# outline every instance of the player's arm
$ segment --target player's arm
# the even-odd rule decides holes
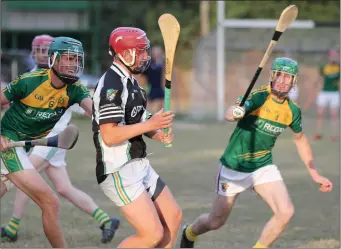
[[[261,92],[252,92],[245,102],[243,107],[238,106],[243,98],[243,96],[241,96],[235,101],[234,105],[230,106],[225,113],[225,120],[232,122],[237,121],[241,119],[246,115],[250,113],[257,108],[263,104],[266,98],[267,94],[267,92],[263,91]]]
[[[110,146],[121,143],[134,137],[153,131],[160,129],[172,127],[171,126],[174,116],[173,112],[169,111],[163,113],[160,109],[160,111],[154,114],[150,119],[145,122],[141,122],[136,124],[128,125],[118,125],[117,121],[110,122],[110,118],[114,118],[114,116],[119,116],[113,115],[101,116],[101,112],[99,117],[100,123],[100,132],[103,140],[106,145]]]
[[[294,133],[294,142],[297,148],[298,153],[301,159],[304,163],[308,171],[312,178],[314,178],[314,176],[318,175],[317,168],[316,170],[315,165],[312,151],[307,137],[303,132],[298,132],[300,133]]]
[[[75,85],[75,89],[73,97],[74,97],[74,103],[72,104],[79,104],[80,107],[85,111],[85,115],[89,117],[92,117],[92,110],[93,102],[88,88],[82,84],[80,83],[76,83]]]
[[[25,95],[27,87],[25,81],[20,79],[20,76],[8,84],[2,89],[0,98],[1,106],[9,104],[14,101],[20,99]]]
[[[89,116],[89,114],[87,114],[87,112],[81,107],[79,106],[81,105],[76,104],[72,105],[71,107],[69,107],[71,111],[81,115],[85,115],[87,116],[91,117],[91,115]]]
[[[2,106],[9,104],[11,102],[5,97],[7,96],[5,96],[3,91],[1,91],[0,99],[1,105]]]
[[[307,136],[303,133],[302,128],[301,117],[301,113],[300,111],[294,116],[294,120],[290,126],[294,133],[294,142],[297,148],[298,153],[301,159],[305,165],[308,172],[314,181],[322,186],[320,190],[324,192],[330,192],[332,189],[332,183],[326,178],[320,175],[317,170],[315,166],[315,163],[311,147],[308,140]]]
[[[164,144],[168,144],[172,143],[173,139],[173,137],[172,128],[170,127],[167,134],[162,130],[161,129],[153,131],[148,132],[144,134],[145,136],[149,137],[149,138],[163,143]]]
[[[146,133],[144,133],[145,136],[151,139],[162,142],[163,143],[171,143],[173,138],[172,131],[171,127],[168,131],[168,132],[166,135],[161,129],[150,131]],[[143,114],[140,120],[140,122],[145,122],[151,118],[152,116],[152,115],[149,111],[145,109]],[[143,90],[142,89],[142,94],[143,94],[145,99],[147,99],[147,93]]]
[[[151,139],[165,143],[165,139],[168,137],[173,137],[172,135],[172,131],[170,128],[167,134],[164,133],[163,130],[159,129],[157,130],[155,130],[144,133],[145,136]],[[145,122],[151,118],[152,116],[152,115],[149,111],[145,109],[140,121],[141,122]],[[143,95],[144,94],[146,99],[147,99],[147,95],[145,91],[143,91]]]
[[[144,135],[149,138],[152,139],[161,141],[159,139],[161,130],[152,130],[154,131],[150,131],[143,134]],[[141,118],[140,122],[145,122],[151,118],[152,116],[152,114],[146,110],[145,110]]]
[[[91,98],[90,97],[86,97],[88,98],[83,99],[80,104],[80,108],[81,106],[85,112],[84,114],[89,117],[92,117],[92,110],[93,102]]]
[[[152,131],[164,128],[170,128],[174,115],[171,111],[163,113],[162,110],[147,118],[147,112],[145,112],[144,117],[145,122],[140,122],[136,124],[128,125],[117,125],[124,120],[124,112],[123,108],[125,99],[123,95],[123,85],[119,82],[115,83],[115,79],[105,78],[104,81],[104,85],[100,92],[99,109],[97,115],[100,128],[100,132],[105,145],[110,146],[121,143],[132,138]]]

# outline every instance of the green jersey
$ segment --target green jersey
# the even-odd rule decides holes
[[[252,172],[266,165],[272,164],[272,150],[279,135],[284,132],[285,128],[289,126],[296,134],[302,132],[301,113],[300,108],[288,98],[282,103],[275,101],[270,94],[270,87],[264,87],[260,89],[253,91],[244,106],[246,111],[243,119],[239,120],[226,149],[220,160],[223,165],[234,170],[241,172]],[[237,105],[242,100],[241,96],[236,103]]]
[[[52,84],[50,75],[51,69],[39,69],[34,71],[23,74],[6,86],[3,90],[5,97],[11,102],[11,105],[4,115],[1,121],[1,135],[9,138],[15,141],[22,140],[30,140],[46,136],[65,112],[67,108],[76,103],[80,104],[83,99],[90,97],[89,90],[78,82],[70,85],[65,85],[64,87],[57,89]]]
[[[340,78],[340,65],[338,64],[327,64],[322,67],[321,68],[320,73],[323,78],[323,86],[322,91],[331,92],[335,92],[339,90]]]

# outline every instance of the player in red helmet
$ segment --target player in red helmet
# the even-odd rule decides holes
[[[111,55],[124,65],[132,74],[140,74],[144,72],[149,66],[151,60],[150,43],[145,33],[142,29],[121,27],[116,29],[111,33],[109,41],[109,54]]]
[[[165,134],[161,129],[171,127],[174,115],[171,111],[165,112],[161,110],[153,115],[146,110],[147,102],[147,94],[138,84],[134,75],[143,73],[148,67],[151,59],[150,54],[150,43],[144,31],[137,28],[121,27],[116,29],[111,33],[109,41],[109,53],[113,58],[113,63],[98,82],[93,98],[94,103],[93,114],[93,136],[96,149],[96,174],[98,183],[107,197],[117,205],[130,224],[136,229],[136,233],[121,242],[117,247],[140,248],[153,248],[174,247],[182,218],[181,210],[165,183],[154,170],[147,159],[146,144],[143,139],[143,135],[163,143],[171,143],[173,139],[172,133]]]
[[[48,63],[48,52],[50,45],[52,42],[54,38],[51,36],[46,34],[42,34],[42,35],[35,36],[32,42],[32,51],[31,53],[36,65],[36,67],[32,69],[32,71],[37,69],[44,68],[49,68]]]

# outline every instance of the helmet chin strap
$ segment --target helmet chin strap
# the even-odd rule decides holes
[[[290,91],[292,89],[292,85],[290,88],[288,92],[281,92],[274,89],[273,89],[272,85],[273,83],[271,80],[271,93],[280,98],[284,98],[289,96],[288,95]]]
[[[49,68],[48,64],[38,64],[37,67],[41,69],[49,69]]]
[[[74,78],[73,79],[71,78],[63,77],[65,76],[61,75],[52,67],[52,70],[54,73],[58,78],[59,79],[64,83],[68,85],[77,82],[78,79]]]
[[[143,71],[141,70],[135,70],[138,69],[141,67],[134,68],[136,69],[131,69],[131,67],[127,65],[126,64],[124,60],[120,60],[122,59],[119,57],[118,58],[122,63],[125,67],[126,68],[130,71],[129,72],[135,75],[137,75],[143,73]]]
[[[135,75],[140,74],[139,72],[135,71],[135,69],[130,69],[132,68],[128,66],[122,61],[121,61],[125,67],[129,70],[129,72]]]

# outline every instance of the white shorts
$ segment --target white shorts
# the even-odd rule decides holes
[[[142,158],[144,159],[134,159],[125,165],[116,172],[108,174],[106,178],[100,185],[106,196],[111,200],[118,206],[123,206],[127,205],[135,200],[146,190],[153,201],[157,198],[165,186],[165,184],[151,166],[148,159]]]
[[[238,172],[230,169],[220,164],[220,169],[216,181],[216,191],[219,195],[226,196],[233,196],[242,192],[243,192],[252,187],[260,184],[283,180],[280,172],[276,165],[271,165],[265,166],[255,171],[250,173]]]
[[[35,155],[40,157],[49,162],[50,165],[54,167],[65,167],[66,165],[66,154],[67,150],[53,147],[39,146],[35,146],[32,151],[31,154],[31,155]]]
[[[329,105],[330,108],[338,108],[340,104],[339,97],[339,92],[328,92],[322,91],[318,94],[317,98],[316,103],[318,107],[326,107]]]

